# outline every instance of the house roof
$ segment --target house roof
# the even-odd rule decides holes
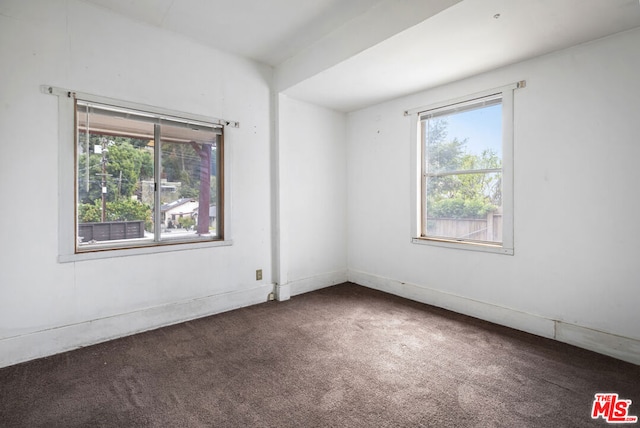
[[[161,205],[161,212],[166,212],[177,208],[185,205],[189,203],[194,203],[196,208],[193,210],[197,214],[198,201],[192,198],[180,198],[180,199]],[[209,217],[217,217],[217,206],[213,204],[209,206]]]
[[[186,204],[190,202],[196,202],[195,199],[191,198],[180,198],[180,199],[164,204],[161,207],[161,211],[164,212],[178,207]]]

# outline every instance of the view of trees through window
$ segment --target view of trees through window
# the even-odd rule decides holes
[[[423,219],[423,236],[439,237],[447,239],[501,242],[502,236],[502,140],[501,105],[499,99],[487,105],[475,106],[452,113],[423,118],[422,125],[425,158],[423,168],[423,210],[427,213]]]
[[[141,202],[141,183],[146,180],[153,180],[153,149],[148,147],[149,140],[124,137],[114,137],[95,134],[89,134],[87,151],[86,134],[80,133],[78,152],[78,220],[82,223],[134,220],[144,220],[147,231],[152,229],[151,205]],[[102,210],[104,201],[106,209]]]
[[[77,193],[77,239],[80,246],[116,240],[157,241],[175,239],[192,239],[204,236],[217,236],[219,133],[215,130],[172,121],[165,123],[158,119],[120,110],[101,109],[79,103],[77,111],[77,138],[76,161]],[[154,160],[156,149],[160,152],[158,166]],[[156,216],[156,204],[161,212],[160,217]],[[159,218],[161,223],[157,229],[154,222]],[[159,182],[155,168],[160,168]]]

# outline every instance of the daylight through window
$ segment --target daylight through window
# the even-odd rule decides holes
[[[222,239],[222,211],[223,207],[222,182],[222,126],[77,100],[76,105],[76,150],[75,160],[76,192],[76,252]]]
[[[417,111],[417,120],[420,166],[420,193],[418,227],[413,242],[426,243],[513,254],[512,143],[512,124],[513,94],[508,88],[469,97]]]
[[[493,242],[501,243],[502,237],[502,126],[501,97],[490,97],[478,102],[451,110],[447,108],[421,116],[422,131],[424,146],[424,191],[425,217],[423,223],[423,235],[448,239]]]

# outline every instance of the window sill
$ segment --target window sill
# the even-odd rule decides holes
[[[458,241],[439,239],[419,237],[420,238],[412,238],[411,242],[415,244],[426,245],[462,250],[483,252],[507,255],[514,255],[514,249],[505,247],[501,245],[495,245],[479,243],[464,241],[465,242]]]
[[[58,263],[64,263],[91,260],[103,259],[160,253],[192,250],[215,247],[230,246],[234,243],[230,240],[223,240],[221,241],[191,242],[189,243],[168,243],[165,245],[153,245],[122,249],[106,248],[102,250],[82,252],[71,254],[62,254],[58,256]]]

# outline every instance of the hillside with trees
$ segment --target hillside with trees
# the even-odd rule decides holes
[[[88,143],[84,134],[80,132],[77,157],[78,223],[94,223],[98,222],[143,220],[147,231],[152,231],[153,200],[145,201],[142,195],[142,182],[154,181],[154,154],[153,141],[119,136],[107,136],[91,134]],[[175,193],[163,195],[161,202],[165,203],[184,198],[192,198],[198,200],[201,189],[206,189],[209,194],[209,203],[215,204],[217,200],[216,156],[211,156],[211,145],[207,161],[211,163],[207,173],[211,172],[207,183],[201,183],[201,145],[194,143],[168,143],[162,142],[162,178],[180,184]],[[209,207],[207,203],[206,212],[207,219]],[[185,224],[190,224],[190,220],[185,220]]]

